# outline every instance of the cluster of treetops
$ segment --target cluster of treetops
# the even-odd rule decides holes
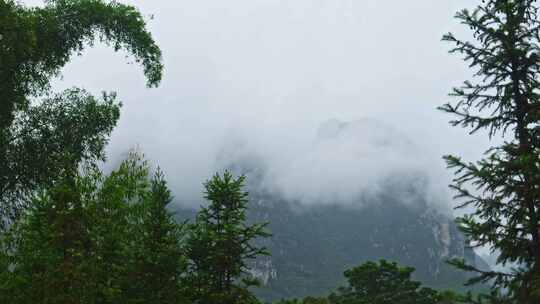
[[[96,97],[81,89],[74,88],[54,94],[49,83],[73,57],[97,41],[131,53],[142,66],[150,88],[160,83],[163,69],[161,51],[146,28],[145,20],[136,8],[115,1],[95,0],[48,0],[43,7],[29,7],[13,0],[0,0],[0,303],[258,303],[251,290],[259,283],[249,273],[249,261],[270,253],[255,240],[269,236],[264,223],[246,223],[247,194],[243,189],[245,176],[235,177],[228,172],[217,174],[204,184],[206,202],[193,222],[176,223],[170,209],[172,197],[162,172],[151,168],[139,152],[132,152],[112,173],[106,174],[98,168],[105,159],[104,147],[119,118],[121,105],[113,92]],[[540,25],[536,0],[483,0],[474,11],[462,10],[455,16],[473,31],[473,42],[460,40],[449,33],[443,39],[455,45],[450,52],[462,54],[474,72],[473,78],[451,92],[458,102],[444,105],[439,109],[454,115],[453,125],[470,128],[473,133],[505,137],[503,143],[488,150],[484,158],[474,164],[453,156],[445,156],[449,167],[455,169],[454,189],[461,208],[466,207],[466,215],[457,220],[464,234],[477,246],[488,247],[498,254],[498,265],[511,265],[506,272],[480,270],[462,260],[450,261],[457,267],[477,274],[467,283],[486,283],[492,291],[486,295],[462,295],[430,289],[410,279],[413,269],[385,261],[369,262],[344,272],[349,284],[324,297],[299,300],[284,300],[279,303],[477,303],[540,303],[540,148],[540,55]]]

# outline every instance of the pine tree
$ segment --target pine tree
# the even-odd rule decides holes
[[[194,303],[209,304],[217,303],[228,304],[257,303],[256,299],[247,288],[256,286],[258,282],[247,274],[249,261],[259,256],[268,254],[265,248],[257,246],[254,242],[257,238],[270,236],[265,230],[266,223],[249,225],[246,220],[246,211],[248,207],[248,193],[242,190],[246,176],[241,176],[235,179],[230,172],[226,171],[222,176],[216,174],[212,179],[205,183],[205,198],[210,202],[207,207],[202,208],[190,230],[187,245],[187,251],[189,267],[187,286],[191,291],[190,298]]]
[[[472,29],[475,40],[471,42],[460,40],[451,34],[445,35],[443,39],[456,45],[450,52],[462,54],[474,72],[473,79],[454,89],[451,95],[458,99],[457,103],[444,105],[439,109],[457,116],[452,125],[470,128],[472,133],[485,129],[490,137],[503,135],[505,142],[486,151],[484,159],[472,164],[454,156],[445,156],[448,166],[456,170],[456,177],[451,187],[455,189],[461,202],[458,208],[474,207],[474,211],[458,219],[461,228],[476,246],[487,246],[499,254],[498,263],[504,265],[511,263],[517,267],[509,273],[483,272],[461,261],[454,261],[454,264],[464,269],[478,272],[479,276],[468,283],[492,282],[494,289],[505,288],[514,300],[520,303],[540,303],[540,191],[540,102],[538,74],[540,67],[539,53],[540,25],[538,18],[538,8],[535,0],[486,0],[473,11],[464,10],[455,15],[461,22]]]
[[[134,243],[131,248],[132,264],[128,272],[125,289],[127,294],[123,303],[151,303],[174,304],[186,303],[180,285],[180,279],[184,276],[187,264],[185,259],[183,242],[184,236],[184,226],[176,223],[171,212],[167,209],[172,200],[171,194],[162,172],[158,170],[151,181],[149,193],[139,204],[134,205]]]
[[[180,280],[185,270],[185,258],[181,244],[185,234],[175,222],[166,207],[171,202],[170,193],[160,172],[153,179],[149,179],[149,167],[140,154],[130,153],[127,159],[115,170],[106,176],[94,166],[90,165],[81,171],[60,172],[61,177],[54,186],[43,190],[34,199],[31,205],[5,234],[0,235],[0,303],[60,303],[94,304],[133,303],[182,303]]]
[[[92,280],[95,285],[94,289],[99,303],[120,303],[124,302],[126,294],[125,286],[135,285],[135,278],[128,278],[128,274],[134,266],[130,258],[136,247],[142,245],[137,242],[136,225],[139,225],[140,219],[133,219],[133,207],[143,201],[149,192],[149,166],[140,153],[131,151],[119,167],[107,176],[103,176],[99,171],[91,181],[87,195],[88,201],[87,212],[92,214],[92,220],[91,233],[96,244],[94,255],[96,261]]]
[[[2,279],[4,287],[5,296],[9,296],[10,303],[81,303],[82,299],[87,300],[87,292],[89,285],[89,276],[93,269],[91,261],[92,242],[89,232],[89,217],[84,211],[80,182],[79,178],[68,173],[51,190],[44,191],[35,198],[27,214],[22,221],[15,224],[8,235],[3,236],[4,258],[7,258],[8,267],[3,269]]]

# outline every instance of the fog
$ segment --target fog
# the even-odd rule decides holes
[[[376,189],[387,176],[417,172],[429,177],[428,198],[435,207],[447,209],[452,205],[451,194],[446,187],[452,177],[441,158],[443,154],[457,154],[471,160],[477,159],[489,144],[484,134],[468,136],[467,131],[450,127],[447,122],[452,118],[437,111],[436,107],[451,100],[446,94],[472,74],[458,57],[447,53],[450,46],[440,41],[441,35],[451,30],[461,36],[469,35],[452,17],[456,11],[472,4],[464,0],[416,0],[412,1],[356,0],[211,0],[181,1],[163,0],[122,2],[135,4],[149,20],[149,27],[163,52],[165,68],[163,83],[156,89],[146,89],[141,69],[122,53],[116,53],[101,44],[84,52],[84,56],[75,58],[63,71],[63,77],[53,82],[56,90],[78,85],[95,93],[105,90],[117,92],[124,105],[120,121],[108,148],[109,159],[114,163],[130,148],[138,146],[152,162],[164,169],[179,204],[198,205],[204,179],[236,162],[248,162],[264,169],[263,186],[306,204],[329,203],[348,203],[359,193]],[[23,1],[28,4],[36,4],[40,1]]]

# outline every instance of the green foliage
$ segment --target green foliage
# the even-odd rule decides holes
[[[16,217],[16,212],[28,203],[29,197],[37,188],[51,186],[57,178],[59,172],[75,168],[82,162],[91,162],[105,159],[104,148],[108,141],[108,137],[119,119],[120,104],[116,101],[114,94],[104,94],[101,99],[95,98],[83,90],[77,89],[71,89],[45,100],[40,104],[28,107],[24,113],[19,113],[11,126],[5,134],[9,135],[6,145],[0,147],[0,153],[4,159],[0,163],[0,213],[12,219]]]
[[[76,90],[69,90],[62,95],[45,100],[43,106],[31,106],[30,97],[38,97],[49,92],[51,78],[58,75],[74,54],[80,55],[85,47],[99,41],[112,45],[115,50],[124,49],[133,54],[136,60],[142,64],[149,86],[156,86],[162,78],[161,52],[146,29],[146,25],[141,15],[134,7],[113,1],[91,0],[47,0],[44,7],[29,8],[12,0],[0,1],[0,217],[13,219],[25,203],[28,193],[53,182],[51,175],[59,169],[59,159],[65,158],[69,161],[81,159],[102,157],[102,148],[107,137],[118,118],[118,109],[110,103],[114,95],[104,95],[105,105],[97,105],[87,93]],[[61,143],[67,144],[64,151]]]
[[[92,179],[89,186],[92,191],[87,194],[92,200],[86,212],[93,215],[93,224],[95,245],[95,255],[99,262],[95,267],[93,279],[95,283],[95,290],[99,291],[98,296],[100,302],[110,303],[126,302],[130,297],[124,287],[135,283],[133,278],[129,277],[129,271],[134,268],[134,260],[132,254],[140,244],[136,240],[136,235],[133,233],[138,222],[134,215],[134,208],[143,203],[149,192],[149,168],[147,162],[143,160],[141,155],[135,152],[130,152],[127,159],[122,162],[118,168],[105,177],[98,172],[91,175]]]
[[[189,296],[193,303],[211,304],[216,303],[230,304],[251,303],[258,302],[248,289],[252,286],[257,286],[258,282],[247,275],[248,268],[247,261],[268,254],[265,248],[256,246],[253,242],[256,238],[269,236],[265,231],[266,224],[257,224],[247,225],[246,220],[246,212],[248,200],[248,194],[242,190],[246,176],[241,176],[235,179],[227,170],[222,176],[216,174],[212,179],[205,183],[205,198],[209,201],[209,205],[201,209],[197,216],[195,223],[190,226],[187,242],[187,253],[189,261],[188,275],[186,280]]]
[[[148,163],[137,153],[130,153],[129,157],[115,170],[106,176],[94,166],[87,166],[81,171],[71,167],[61,171],[51,186],[39,191],[23,214],[0,239],[0,300],[4,303],[163,303],[177,304],[186,303],[259,303],[247,288],[257,284],[247,273],[247,261],[267,252],[251,243],[255,238],[267,236],[264,230],[265,224],[246,225],[247,193],[242,191],[244,176],[234,179],[228,171],[222,177],[218,175],[205,184],[209,206],[201,210],[196,222],[190,225],[176,223],[168,207],[173,199],[160,169],[150,179]]]
[[[179,225],[174,221],[173,216],[167,209],[172,199],[162,172],[158,170],[151,181],[150,191],[141,203],[134,208],[134,223],[133,227],[134,243],[130,252],[133,264],[128,273],[127,286],[124,287],[128,295],[128,299],[123,303],[153,303],[176,304],[185,302],[179,281],[186,271],[187,263],[184,253],[184,225]]]
[[[73,54],[80,54],[86,43],[92,44],[96,40],[111,44],[115,50],[125,49],[134,55],[137,61],[142,63],[149,86],[157,85],[161,78],[162,68],[160,51],[145,28],[146,25],[141,15],[134,7],[113,1],[91,0],[48,0],[43,8],[28,8],[11,0],[0,3],[0,57],[0,90],[1,96],[0,129],[4,129],[10,124],[13,111],[23,108],[27,105],[27,96],[40,94],[48,89],[50,78],[57,75]]]
[[[488,131],[489,136],[505,135],[506,142],[485,152],[485,158],[475,163],[469,163],[456,156],[446,156],[447,165],[457,172],[452,187],[458,192],[457,197],[463,201],[459,208],[474,207],[474,211],[460,218],[458,222],[465,233],[476,246],[488,246],[495,252],[500,253],[498,263],[504,265],[510,263],[518,266],[509,273],[485,272],[455,260],[453,264],[465,270],[477,272],[479,276],[468,283],[491,282],[495,291],[500,288],[507,290],[511,298],[520,303],[540,303],[540,297],[540,187],[540,146],[538,125],[540,121],[540,102],[538,74],[540,70],[539,48],[540,36],[540,25],[536,0],[489,0],[485,1],[472,12],[464,10],[455,15],[461,22],[473,30],[475,41],[471,42],[459,40],[452,34],[445,35],[443,39],[456,45],[450,52],[461,54],[475,72],[473,80],[466,81],[462,87],[455,88],[451,95],[460,100],[456,104],[445,104],[439,109],[457,116],[452,125],[470,128],[472,133],[483,129]]]
[[[408,267],[400,267],[395,263],[382,260],[379,263],[367,262],[355,268],[345,271],[345,277],[347,278],[349,285],[338,289],[337,293],[334,293],[329,296],[330,303],[341,304],[392,304],[396,303],[405,304],[437,304],[441,299],[439,293],[433,289],[422,287],[420,283],[410,279],[412,272],[414,272],[414,268]]]
[[[81,195],[84,182],[78,177],[65,174],[51,190],[41,192],[34,200],[20,222],[16,223],[5,237],[3,245],[9,260],[10,271],[4,268],[2,282],[8,282],[9,287],[6,291],[11,303],[74,303],[79,299],[90,297],[82,291],[91,287],[89,278],[94,270],[95,259],[91,258],[92,237],[89,231],[91,227],[91,220],[87,213],[83,211],[84,205]]]
[[[277,304],[330,304],[329,300],[325,298],[307,297],[301,300],[296,299],[288,300],[281,300],[277,302],[274,303]]]
[[[94,167],[87,168],[84,174],[66,170],[51,188],[41,191],[21,217],[1,239],[0,270],[0,300],[6,303],[185,303],[181,298],[180,278],[184,274],[186,265],[182,240],[182,226],[175,223],[166,208],[170,200],[170,193],[160,172],[150,179],[147,164],[136,154],[132,154],[118,169],[106,177]]]
[[[508,295],[495,290],[488,294],[482,294],[474,295],[470,292],[464,295],[455,295],[450,299],[453,301],[446,301],[440,304],[450,303],[451,304],[508,304],[515,303]]]

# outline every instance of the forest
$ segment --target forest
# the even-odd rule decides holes
[[[303,297],[278,299],[259,296],[268,281],[254,271],[258,261],[283,254],[269,250],[281,230],[270,228],[274,217],[264,215],[254,220],[250,214],[257,206],[249,184],[258,178],[229,166],[200,181],[202,205],[191,216],[175,206],[176,187],[168,181],[169,168],[156,166],[145,154],[144,148],[127,147],[122,161],[110,162],[107,149],[124,107],[130,100],[121,100],[115,91],[97,95],[86,89],[74,87],[58,91],[53,83],[69,63],[83,56],[83,51],[100,44],[115,51],[126,52],[142,70],[148,89],[157,88],[167,76],[162,51],[148,25],[149,19],[135,6],[107,0],[46,0],[42,6],[32,6],[16,0],[0,0],[0,303],[89,304],[97,303],[302,304],[540,304],[540,79],[540,4],[535,0],[476,0],[474,10],[463,9],[456,13],[454,21],[468,30],[469,41],[449,32],[441,38],[450,54],[461,58],[471,78],[450,90],[449,102],[432,111],[451,116],[450,126],[465,128],[471,136],[479,134],[492,144],[476,162],[449,152],[443,158],[453,178],[450,185],[458,213],[453,220],[470,249],[486,249],[497,257],[490,267],[481,267],[462,256],[445,255],[444,264],[467,279],[444,286],[426,283],[416,277],[416,268],[384,257],[347,266],[333,289]],[[451,238],[448,225],[439,234]],[[297,276],[296,280],[316,280],[307,276]],[[315,222],[307,231],[317,229]]]

